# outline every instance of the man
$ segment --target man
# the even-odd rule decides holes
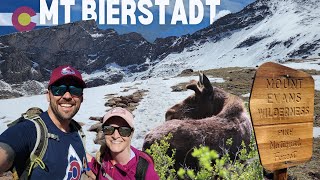
[[[86,86],[79,71],[70,66],[60,66],[52,71],[48,87],[48,91],[46,95],[49,106],[47,111],[40,114],[40,116],[48,130],[49,135],[47,148],[42,159],[37,158],[31,166],[31,171],[27,173],[29,179],[79,179],[84,168],[85,150],[77,128],[73,127],[72,119],[78,111],[83,100],[83,90]],[[0,135],[0,173],[4,172],[12,168],[16,171],[19,177],[22,175],[24,176],[26,167],[30,164],[29,157],[35,146],[37,137],[37,129],[35,123],[29,120],[24,120],[10,127]]]

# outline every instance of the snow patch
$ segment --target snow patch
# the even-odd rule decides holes
[[[1,80],[0,81],[0,90],[8,91],[12,91],[12,89],[11,85]]]
[[[36,62],[32,61],[32,67],[35,68],[39,67],[39,64]]]
[[[222,17],[223,17],[231,13],[231,11],[227,10],[222,10],[220,11],[219,11],[215,17],[215,21]]]
[[[90,34],[92,38],[97,38],[104,37],[104,34],[96,33],[94,34]]]

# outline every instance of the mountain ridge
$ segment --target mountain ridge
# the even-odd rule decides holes
[[[119,34],[113,29],[99,29],[94,20],[76,22],[27,32],[11,34],[4,36],[0,36],[0,79],[3,84],[8,84],[18,91],[13,96],[18,95],[23,84],[31,81],[44,82],[49,79],[51,70],[58,65],[69,64],[80,70],[90,87],[119,82],[124,80],[143,79],[155,76],[163,76],[176,75],[184,69],[200,70],[230,66],[255,66],[267,61],[284,62],[289,59],[313,58],[320,56],[320,36],[316,32],[320,31],[320,21],[315,17],[320,17],[319,6],[320,0],[282,0],[278,1],[272,0],[257,0],[236,13],[232,13],[220,18],[207,27],[196,32],[178,37],[174,36],[163,38],[158,38],[152,43],[147,41],[142,35],[137,33]],[[16,88],[11,84],[18,84]]]

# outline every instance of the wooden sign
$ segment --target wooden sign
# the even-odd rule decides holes
[[[312,155],[313,133],[314,98],[314,79],[307,73],[289,68],[272,62],[268,62],[260,66],[256,72],[250,98],[249,107],[257,143],[261,162],[265,169],[272,171],[282,169],[300,164],[310,160]]]

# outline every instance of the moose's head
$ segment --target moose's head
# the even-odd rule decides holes
[[[221,110],[223,106],[226,95],[224,92],[219,89],[213,87],[210,82],[208,78],[203,73],[199,73],[199,81],[192,80],[185,88],[193,90],[196,93],[188,97],[183,101],[181,103],[177,104],[172,107],[167,111],[165,116],[166,120],[177,119],[200,119],[212,116],[218,114]]]

